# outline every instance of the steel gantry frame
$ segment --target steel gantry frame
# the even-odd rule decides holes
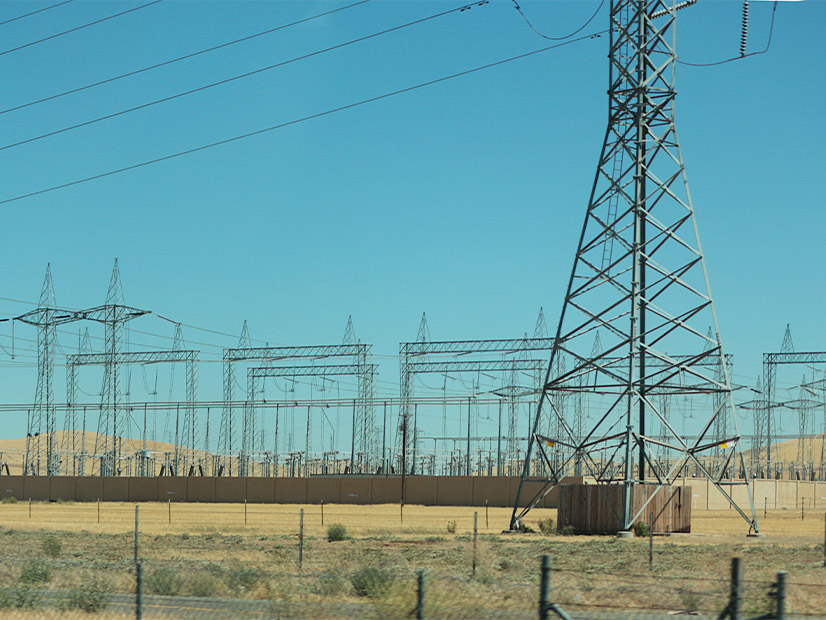
[[[772,452],[773,444],[778,435],[775,422],[774,411],[784,405],[777,402],[777,389],[776,385],[777,377],[777,367],[783,365],[805,365],[809,366],[826,364],[826,352],[822,351],[794,352],[789,327],[787,326],[786,336],[780,352],[768,353],[763,353],[763,373],[765,396],[761,413],[763,422],[757,426],[762,427],[762,431],[759,435],[760,450],[761,454],[765,451],[766,459],[767,474],[772,476],[773,457]]]
[[[138,364],[145,365],[163,363],[183,363],[185,367],[186,381],[183,427],[179,434],[176,422],[174,469],[176,473],[197,462],[196,454],[198,437],[198,428],[196,412],[199,350],[170,350],[166,351],[132,352],[120,352],[114,361],[111,353],[92,353],[74,354],[67,357],[67,401],[70,411],[74,410],[78,388],[78,369],[83,366],[102,366],[106,368]],[[99,471],[102,475],[119,475],[120,448],[118,439],[125,433],[126,419],[128,415],[128,407],[123,407],[121,414],[121,432],[113,437],[112,451],[92,455],[96,461],[100,460]],[[178,450],[182,445],[184,449],[183,458]]]
[[[528,392],[538,389],[539,383],[526,389],[516,385],[515,374],[521,371],[532,372],[537,379],[546,362],[525,358],[529,351],[551,351],[553,340],[547,337],[475,340],[430,341],[424,315],[416,341],[400,343],[400,405],[397,438],[400,454],[413,454],[411,443],[414,439],[414,434],[401,432],[412,415],[412,403],[414,391],[414,379],[417,374],[436,373],[448,375],[452,373],[510,372],[510,384],[501,390],[499,394],[509,402],[507,453],[509,458],[515,453],[516,421],[516,399]],[[432,355],[443,355],[460,356],[487,353],[497,353],[503,355],[513,355],[513,359],[445,361],[415,361],[421,358]],[[537,328],[544,324],[544,315],[541,308]]]
[[[248,369],[248,394],[255,395],[259,390],[258,383],[266,378],[326,377],[333,376],[353,376],[360,380],[366,375],[374,383],[378,374],[378,365],[357,363],[356,364],[293,366],[273,366],[255,367]],[[375,451],[375,442],[360,434],[357,422],[360,399],[352,399],[353,412],[350,462],[349,471],[364,473],[373,471],[378,461],[378,456]],[[304,466],[309,467],[309,455],[311,420],[311,405],[307,405],[307,428],[304,453]],[[248,411],[245,415],[245,420],[257,420],[256,406],[258,403],[254,398],[250,398],[247,403]],[[278,439],[277,434],[279,409],[276,405],[275,422],[276,431],[274,461],[277,467],[278,459],[277,445]],[[358,452],[357,447],[371,447],[371,452]],[[324,401],[319,401],[319,406],[324,407],[330,406]],[[284,405],[290,406],[285,400]],[[362,424],[361,429],[366,428]]]
[[[357,368],[358,387],[357,408],[355,412],[354,427],[355,452],[367,455],[364,467],[369,467],[376,459],[376,434],[373,399],[375,366],[368,361],[372,353],[372,345],[353,343],[349,344],[264,347],[248,347],[225,349],[223,354],[224,372],[224,403],[219,444],[223,456],[228,457],[234,452],[233,421],[235,410],[233,395],[235,386],[235,364],[242,361],[257,361],[269,364],[294,359],[307,359],[318,360],[333,357],[350,357]],[[243,468],[254,450],[254,437],[256,422],[253,409],[245,406],[242,433],[239,468]],[[283,366],[266,366],[275,369]],[[248,400],[252,398],[253,394],[248,394]],[[246,475],[240,471],[238,475]]]
[[[758,525],[734,411],[728,368],[723,361],[721,377],[701,366],[707,359],[725,359],[674,119],[675,27],[677,4],[672,0],[611,0],[609,14],[609,118],[603,146],[557,328],[541,398],[535,414],[510,527],[518,530],[520,522],[581,459],[587,474],[601,481],[607,466],[616,460],[624,488],[623,506],[615,510],[620,529],[628,530],[657,494],[675,482],[687,464],[692,464],[713,483],[756,533]],[[660,402],[673,395],[700,400],[709,417],[692,439],[681,435],[662,412]],[[582,394],[600,413],[584,437],[577,437],[561,415],[557,403],[566,394]],[[530,462],[535,448],[546,460],[544,448],[564,444],[573,454],[538,481],[539,492],[526,498],[525,482],[531,478]],[[733,500],[721,477],[737,452],[742,465],[750,508],[749,515]],[[547,437],[536,432],[545,410],[558,417],[563,436]],[[653,472],[655,486],[642,506],[632,506],[633,485],[645,482],[647,472]],[[719,415],[727,415],[732,422],[732,435],[724,441],[708,437]],[[722,450],[726,457],[718,474],[708,470],[698,458],[709,450]],[[646,423],[657,419],[670,437],[665,441],[649,436]],[[563,373],[551,374],[560,354],[572,362]],[[594,331],[600,335],[603,353],[591,354]],[[654,455],[653,447],[666,451],[664,456]],[[708,402],[717,393],[718,408]],[[713,326],[710,338],[704,333],[708,325]]]

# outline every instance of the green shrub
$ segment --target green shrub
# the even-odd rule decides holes
[[[234,592],[245,591],[251,591],[258,583],[262,576],[262,572],[258,569],[254,567],[247,567],[237,564],[227,570],[225,574],[226,585]]]
[[[107,586],[103,579],[96,576],[87,576],[81,583],[71,588],[68,592],[68,600],[63,604],[64,609],[78,609],[90,613],[98,612],[104,608]]]
[[[18,501],[16,497],[12,496],[5,496],[0,501],[4,504],[13,504],[18,503]]]
[[[314,588],[315,593],[325,596],[337,595],[343,592],[347,586],[345,577],[341,570],[337,569],[326,569],[319,574],[317,582]]]
[[[538,522],[538,527],[540,532],[545,535],[551,535],[557,532],[556,531],[554,520],[549,517],[545,519],[540,519]]]
[[[533,528],[532,528],[525,523],[520,521],[518,527],[518,531],[522,533],[534,533],[534,532]]]
[[[679,589],[678,592],[682,602],[685,611],[690,612],[698,612],[701,601],[701,595],[693,591],[686,589]]]
[[[20,581],[27,584],[35,583],[39,582],[44,583],[51,581],[51,572],[50,568],[46,562],[40,559],[30,559],[24,566],[20,574]]]
[[[62,548],[62,542],[55,534],[49,534],[44,537],[41,542],[42,548],[45,554],[50,557],[55,558],[61,554]]]
[[[204,572],[198,571],[190,577],[187,584],[187,588],[191,596],[200,597],[210,597],[214,596],[218,589],[218,581],[213,575],[208,572]]]
[[[33,608],[39,606],[41,602],[40,593],[27,584],[14,587],[6,587],[0,588],[0,609],[17,608]]]
[[[559,534],[566,536],[575,535],[576,533],[576,528],[572,524],[568,524],[563,526],[558,529]]]
[[[155,594],[171,596],[179,594],[183,585],[183,581],[177,570],[169,568],[158,568],[150,572],[146,579],[146,587],[148,591]]]
[[[447,532],[450,533],[455,533],[456,531],[456,522],[454,521],[448,521],[447,524]]]
[[[650,533],[650,528],[648,524],[644,522],[638,521],[633,524],[632,528],[635,536],[640,537],[648,537]]]
[[[345,526],[341,524],[335,523],[329,526],[327,530],[327,538],[329,542],[331,542],[347,540],[349,537]]]
[[[394,573],[390,570],[371,566],[367,566],[360,569],[352,573],[350,577],[351,583],[357,595],[366,597],[375,598],[381,597],[389,591],[396,581]]]

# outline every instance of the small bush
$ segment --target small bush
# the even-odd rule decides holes
[[[552,518],[549,517],[545,519],[540,519],[538,522],[538,527],[540,532],[545,535],[551,535],[556,533],[555,523]]]
[[[447,532],[452,534],[456,532],[456,522],[454,521],[448,521],[447,524]]]
[[[228,569],[225,575],[226,584],[233,592],[250,591],[257,585],[263,575],[259,569],[252,567],[246,567],[238,564]]]
[[[68,599],[64,604],[64,609],[78,609],[90,613],[95,613],[103,609],[105,605],[105,600],[107,588],[106,583],[98,577],[92,576],[85,579],[79,584],[71,588],[68,592]]]
[[[559,534],[566,536],[575,535],[576,533],[576,528],[572,524],[568,524],[563,526],[558,529]]]
[[[395,582],[395,576],[390,570],[369,566],[360,569],[351,574],[350,579],[352,585],[357,595],[365,597],[376,598],[383,596],[391,589]]]
[[[319,574],[317,583],[314,588],[315,593],[325,596],[337,595],[341,593],[346,589],[347,585],[345,577],[341,570],[335,569],[327,569]]]
[[[52,534],[49,534],[44,537],[41,544],[44,552],[47,556],[54,558],[58,557],[61,553],[62,549],[62,543],[59,537]]]
[[[190,577],[187,584],[187,588],[191,596],[198,597],[210,597],[214,596],[218,589],[218,581],[213,575],[208,572],[203,572],[199,571]]]
[[[51,579],[51,572],[50,568],[46,562],[40,559],[31,559],[24,566],[20,574],[20,581],[27,584],[36,583],[48,583]]]
[[[650,528],[648,524],[640,521],[633,523],[632,528],[635,536],[640,537],[648,537],[650,533]]]
[[[519,533],[534,533],[534,530],[524,522],[519,522],[518,529]]]
[[[331,542],[347,540],[349,537],[345,526],[341,524],[335,523],[329,526],[327,530],[327,538],[329,542]]]
[[[682,602],[685,611],[690,612],[698,612],[701,601],[701,596],[700,594],[687,589],[680,589],[678,592]]]
[[[41,602],[40,593],[32,588],[29,584],[15,587],[6,587],[0,588],[0,609],[16,608],[20,609],[25,608],[33,608],[39,606]]]
[[[179,594],[183,585],[182,579],[176,570],[169,568],[156,568],[146,577],[146,587],[148,591],[155,594],[171,596]]]
[[[10,496],[5,496],[0,501],[4,504],[13,504],[18,503],[18,501],[16,497]]]

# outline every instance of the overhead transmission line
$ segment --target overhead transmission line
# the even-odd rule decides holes
[[[461,77],[536,55],[554,49],[582,41],[599,37],[609,31],[604,30],[586,35],[498,61],[387,93],[281,123],[221,140],[101,173],[87,177],[0,200],[0,205],[7,204],[107,177],[203,151],[238,141],[351,109]]]
[[[136,7],[78,26],[28,43],[12,48],[0,52],[0,56],[21,50],[75,32],[101,23],[151,6],[161,2],[164,0],[152,0],[152,1]]]
[[[122,110],[16,142],[0,146],[0,151],[10,149],[43,139],[64,133],[134,112],[223,85],[326,53],[423,23],[454,13],[466,11],[473,6],[480,6],[488,4],[488,0],[482,1],[448,10],[400,25],[319,50],[276,63],[195,88]]]
[[[69,3],[74,0],[64,0],[57,3],[16,17],[5,20],[0,22],[0,26],[41,13],[58,7]]]
[[[295,21],[265,30],[230,41],[193,52],[171,59],[75,88],[29,102],[0,110],[0,114],[4,114],[36,105],[123,79],[189,59],[247,41],[339,12],[367,3],[373,0],[360,0],[354,3],[317,14]]]
[[[601,0],[595,11],[587,21],[571,33],[562,37],[554,37],[545,35],[537,29],[525,14],[516,0],[512,0],[513,3],[516,10],[522,17],[526,23],[536,34],[544,39],[554,41],[560,41],[568,39],[578,34],[588,26],[596,17],[602,8],[606,0]]]
[[[745,53],[746,48],[748,27],[748,4],[747,0],[744,4],[742,25],[740,39],[740,55],[732,57],[719,61],[704,63],[697,63],[689,62],[678,59],[677,62],[683,65],[695,67],[708,67],[717,66],[754,56],[765,54],[769,51],[771,45],[775,23],[776,10],[778,5],[778,1],[774,1],[772,12],[768,38],[766,45],[763,49],[755,52]]]

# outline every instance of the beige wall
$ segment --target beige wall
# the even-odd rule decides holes
[[[302,478],[178,477],[136,477],[132,478],[0,476],[0,497],[11,496],[21,500],[122,501],[231,502],[315,504],[320,503],[363,504],[396,503],[400,501],[402,480],[398,477],[338,476]],[[519,486],[519,477],[408,476],[405,483],[405,502],[409,504],[437,505],[512,506]],[[757,480],[753,482],[755,509],[798,508],[805,498],[806,508],[826,508],[826,482]],[[707,480],[690,478],[684,482],[692,488],[692,510],[721,510],[729,508],[728,500]],[[741,507],[748,505],[746,489],[743,485],[724,486]],[[528,501],[543,487],[540,481],[529,481],[524,487],[521,503]],[[555,489],[540,502],[539,506],[556,508],[558,495]],[[583,478],[569,478],[566,482],[581,483]]]

